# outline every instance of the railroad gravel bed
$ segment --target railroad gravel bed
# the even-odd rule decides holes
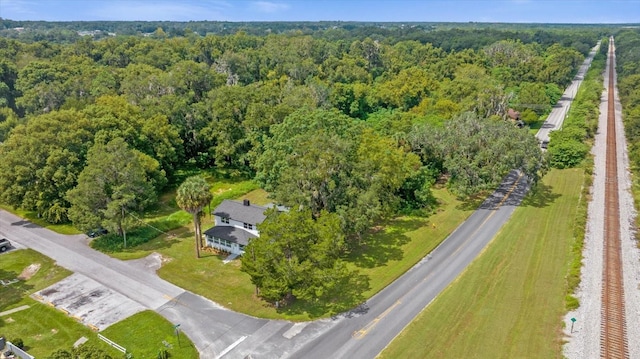
[[[592,151],[594,155],[594,178],[588,212],[588,219],[584,250],[581,282],[577,295],[581,306],[576,310],[568,313],[564,318],[565,326],[564,331],[566,342],[563,349],[565,357],[571,359],[600,358],[601,301],[604,230],[604,198],[607,122],[607,91],[608,73],[605,73],[605,88],[600,107],[599,128]],[[625,288],[626,320],[629,358],[640,358],[640,341],[635,340],[635,334],[640,332],[640,292],[638,284],[640,280],[640,255],[635,238],[635,212],[633,199],[630,191],[631,181],[626,143],[622,121],[620,104],[616,95],[616,134],[617,140],[621,238],[622,244],[623,268]],[[576,319],[571,333],[571,317]]]

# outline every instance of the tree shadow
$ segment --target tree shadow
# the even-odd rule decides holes
[[[352,250],[348,256],[348,261],[361,268],[371,268],[384,265],[392,260],[402,260],[404,254],[401,247],[411,240],[405,233],[415,230],[425,225],[425,220],[400,218],[391,220],[387,222],[384,228],[377,227],[365,235],[360,245]]]
[[[523,200],[521,204],[523,206],[529,206],[539,208],[547,207],[562,195],[553,192],[553,187],[540,182],[538,182],[529,192],[529,193]]]
[[[458,197],[457,199],[463,201],[455,207],[457,208],[455,209],[467,211],[470,210],[475,210],[481,207],[485,201],[490,193],[485,191],[468,197]]]
[[[10,224],[13,226],[21,226],[27,228],[38,228],[42,227],[32,222],[25,220],[19,220],[21,221],[13,222]]]
[[[363,293],[370,289],[369,280],[367,276],[358,273],[358,271],[351,271],[338,279],[329,292],[323,297],[312,302],[308,301],[296,300],[288,305],[276,309],[279,313],[292,316],[307,313],[311,319],[315,319],[324,316],[328,313],[332,314],[332,318],[335,319],[341,316],[349,317],[353,317],[364,314],[368,311],[368,307],[364,301]]]

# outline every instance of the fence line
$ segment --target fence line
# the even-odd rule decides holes
[[[122,346],[114,342],[100,334],[98,334],[98,338],[102,340],[111,346],[120,351],[123,353],[125,353],[127,352],[125,348]]]
[[[19,348],[10,342],[7,342],[6,344],[9,350],[22,359],[36,359],[23,350]]]

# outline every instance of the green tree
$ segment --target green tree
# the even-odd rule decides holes
[[[0,147],[0,196],[2,202],[14,207],[35,211],[46,220],[52,223],[62,223],[68,220],[67,211],[69,204],[66,198],[66,192],[76,186],[78,176],[84,166],[86,154],[92,138],[91,124],[84,115],[76,111],[52,111],[54,112],[33,117],[26,123],[13,128],[10,135]]]
[[[273,211],[268,214],[266,220],[259,225],[260,237],[253,239],[245,249],[241,270],[249,274],[260,296],[267,301],[279,303],[279,301],[297,299],[312,302],[320,302],[328,306],[340,305],[339,297],[343,306],[346,297],[351,297],[348,305],[355,304],[360,297],[360,293],[366,284],[356,271],[349,270],[339,256],[345,248],[345,238],[340,226],[340,217],[323,211],[315,218],[308,209],[299,211],[281,212]],[[338,307],[338,310],[346,308]]]
[[[69,217],[77,227],[86,230],[102,226],[115,231],[126,240],[125,225],[125,219],[128,212],[136,212],[141,211],[154,203],[156,198],[154,189],[146,175],[145,170],[140,159],[140,153],[132,148],[121,138],[116,138],[106,143],[97,141],[88,153],[86,166],[79,175],[77,186],[66,194],[71,206],[69,213]]]
[[[257,178],[267,191],[271,192],[276,200],[293,208],[308,208],[315,217],[323,210],[340,214],[345,231],[357,238],[376,221],[395,212],[398,204],[397,191],[409,176],[420,167],[419,158],[406,152],[391,139],[380,136],[371,129],[367,129],[360,123],[336,111],[316,110],[300,110],[288,116],[282,124],[271,126],[273,136],[265,141],[264,150],[256,164]]]
[[[176,202],[180,208],[191,214],[193,218],[195,237],[195,243],[196,257],[200,259],[200,250],[202,238],[200,218],[203,208],[211,202],[212,196],[209,185],[203,177],[199,176],[194,176],[186,179],[180,186],[177,191],[176,198]]]
[[[426,125],[415,129],[416,134],[412,135],[412,144],[413,148],[422,152],[423,162],[425,158],[433,158],[441,160],[444,171],[450,175],[449,184],[452,191],[463,197],[469,196],[484,190],[494,190],[506,174],[513,169],[519,169],[535,182],[543,174],[546,167],[546,162],[535,138],[525,130],[501,120],[483,119],[472,113],[466,113],[447,122],[442,130]]]

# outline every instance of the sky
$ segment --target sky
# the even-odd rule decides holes
[[[15,20],[80,21],[114,20],[131,21],[197,21],[201,20],[220,21],[364,21],[391,22],[491,22],[544,23],[640,23],[640,0],[0,0],[0,18]]]

